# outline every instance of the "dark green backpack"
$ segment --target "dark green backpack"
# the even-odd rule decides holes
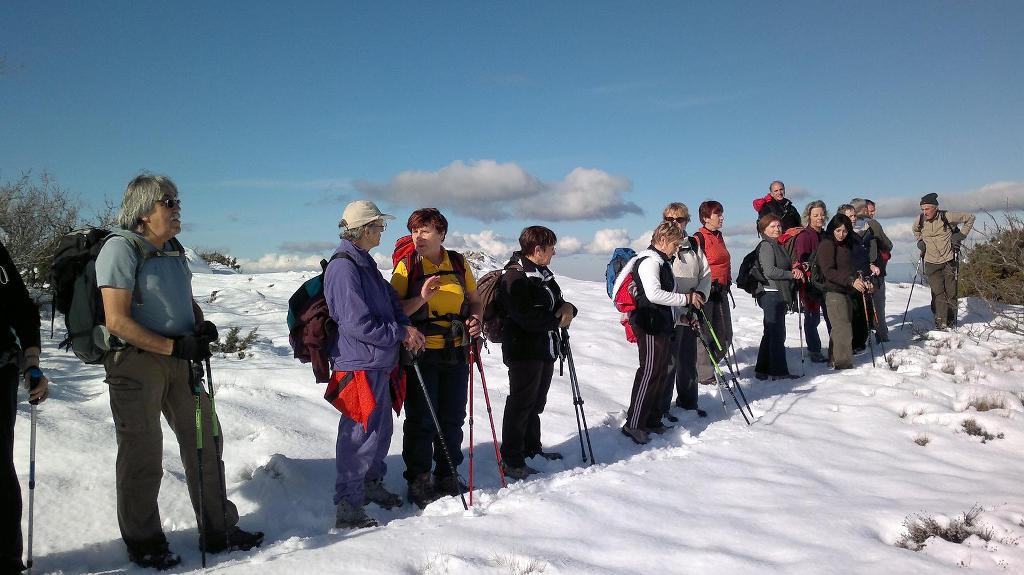
[[[136,277],[149,257],[184,257],[184,249],[176,239],[170,239],[173,250],[150,252],[147,243],[136,234],[125,230],[108,230],[96,228],[87,228],[70,232],[60,240],[50,269],[50,281],[53,292],[53,302],[51,316],[51,330],[55,311],[64,315],[67,332],[65,339],[58,345],[61,349],[73,351],[85,364],[101,364],[108,351],[123,347],[123,343],[107,331],[101,294],[96,282],[95,260],[106,241],[115,236],[124,237],[135,250],[137,256]],[[137,281],[133,296],[136,301],[140,300]]]

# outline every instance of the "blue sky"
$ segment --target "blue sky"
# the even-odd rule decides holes
[[[564,273],[581,277],[600,276],[609,246],[637,240],[656,223],[664,204],[677,199],[694,209],[706,198],[722,201],[733,254],[753,242],[751,199],[764,194],[771,179],[783,179],[798,205],[819,197],[832,207],[855,196],[874,198],[896,237],[905,237],[920,195],[936,191],[950,208],[1024,208],[1024,2],[524,2],[380,3],[7,2],[0,13],[0,182],[45,170],[90,206],[119,198],[127,181],[142,169],[170,175],[184,198],[185,244],[221,248],[268,269],[307,265],[335,244],[339,214],[347,200],[369,196],[403,221],[412,209],[433,204],[450,216],[449,247],[481,247],[497,253],[513,245],[523,225],[546,224],[560,234]],[[387,246],[405,229],[399,223],[384,233]]]

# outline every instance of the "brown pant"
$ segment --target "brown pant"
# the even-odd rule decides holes
[[[199,512],[198,468],[195,396],[191,393],[188,362],[130,348],[109,355],[104,362],[110,394],[110,404],[115,426],[118,449],[116,465],[117,514],[122,537],[130,551],[145,553],[158,550],[167,543],[161,527],[157,498],[162,477],[163,440],[160,419],[161,412],[177,439],[190,497],[198,520]],[[209,541],[214,541],[239,520],[235,506],[227,500],[222,482],[221,435],[214,439],[212,412],[208,395],[203,392],[200,396],[202,410],[203,446],[203,485],[206,513],[204,523]]]
[[[955,325],[957,312],[956,274],[956,263],[951,260],[942,264],[925,263],[925,272],[931,289],[935,326],[942,329],[948,325]]]
[[[853,332],[852,324],[853,302],[850,296],[844,293],[829,292],[825,293],[825,302],[831,325],[829,347],[830,356],[835,369],[844,369],[851,368],[853,364],[852,342]],[[861,297],[859,293],[856,297]]]

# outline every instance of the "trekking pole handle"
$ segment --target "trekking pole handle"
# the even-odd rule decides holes
[[[29,367],[25,372],[29,379],[29,392],[30,392],[40,385],[44,375],[41,369],[37,366]],[[36,399],[28,402],[32,405],[38,405],[40,400]]]

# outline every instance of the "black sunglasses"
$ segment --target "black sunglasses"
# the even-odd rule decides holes
[[[181,206],[182,201],[177,198],[162,198],[155,202],[164,206],[169,209],[173,209]]]
[[[684,223],[684,224],[689,222],[691,218],[685,217],[665,217],[663,221],[669,222]]]

